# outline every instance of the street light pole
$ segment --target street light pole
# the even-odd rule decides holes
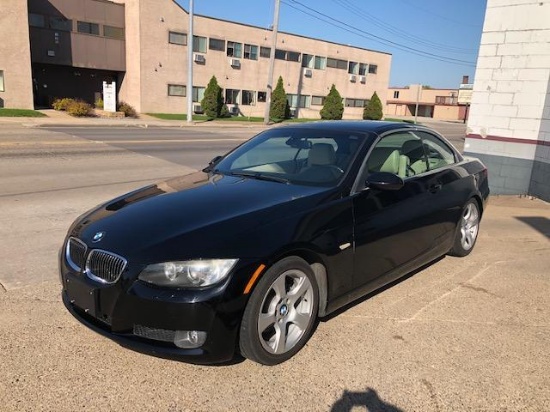
[[[187,123],[191,124],[193,120],[193,42],[194,37],[193,34],[193,21],[194,9],[193,0],[189,0],[189,16],[188,45],[188,68],[187,66],[188,76],[186,89],[187,97]]]
[[[420,93],[420,92],[423,86],[421,85],[423,84],[418,84],[417,87],[416,107],[415,108],[415,117],[414,124],[418,123],[417,122],[417,118],[419,105]]]
[[[275,56],[275,52],[277,44],[278,24],[279,20],[279,16],[280,0],[275,0],[274,15],[272,30],[272,40],[270,56],[269,65],[269,69],[267,85],[266,96],[266,104],[264,116],[264,124],[268,124],[270,120],[269,118],[270,112],[273,87],[274,64]]]

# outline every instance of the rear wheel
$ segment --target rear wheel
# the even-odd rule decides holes
[[[308,264],[303,259],[296,257],[289,257],[281,260],[271,267],[263,276],[258,283],[248,303],[243,316],[240,333],[240,346],[241,354],[249,359],[265,365],[275,365],[288,359],[298,352],[305,344],[311,335],[317,315],[318,307],[318,289],[313,272]]]
[[[479,229],[480,217],[480,212],[478,204],[475,199],[470,199],[466,204],[463,209],[460,220],[457,227],[454,244],[450,252],[450,255],[462,257],[467,256],[472,251],[476,241]]]

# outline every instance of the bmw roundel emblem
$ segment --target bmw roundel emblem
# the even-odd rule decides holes
[[[102,231],[101,232],[97,232],[93,237],[92,240],[93,242],[97,242],[101,241],[104,237],[106,233],[107,232]]]

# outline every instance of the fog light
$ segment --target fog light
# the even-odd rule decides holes
[[[204,344],[205,340],[206,342],[207,333],[203,331],[176,331],[174,338],[174,344],[179,347],[185,349],[197,348]]]

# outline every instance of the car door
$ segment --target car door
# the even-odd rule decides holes
[[[436,200],[441,189],[438,179],[430,173],[421,138],[410,131],[397,131],[388,133],[380,138],[369,152],[362,168],[353,201],[354,217],[354,286],[359,288],[382,277],[397,277],[429,253],[437,237],[438,200]],[[371,174],[376,172],[388,172],[401,176],[405,185],[399,190],[391,190],[366,187],[365,182]],[[426,170],[415,173],[410,168],[410,160],[404,149],[411,141],[419,152],[415,161],[425,162]]]

